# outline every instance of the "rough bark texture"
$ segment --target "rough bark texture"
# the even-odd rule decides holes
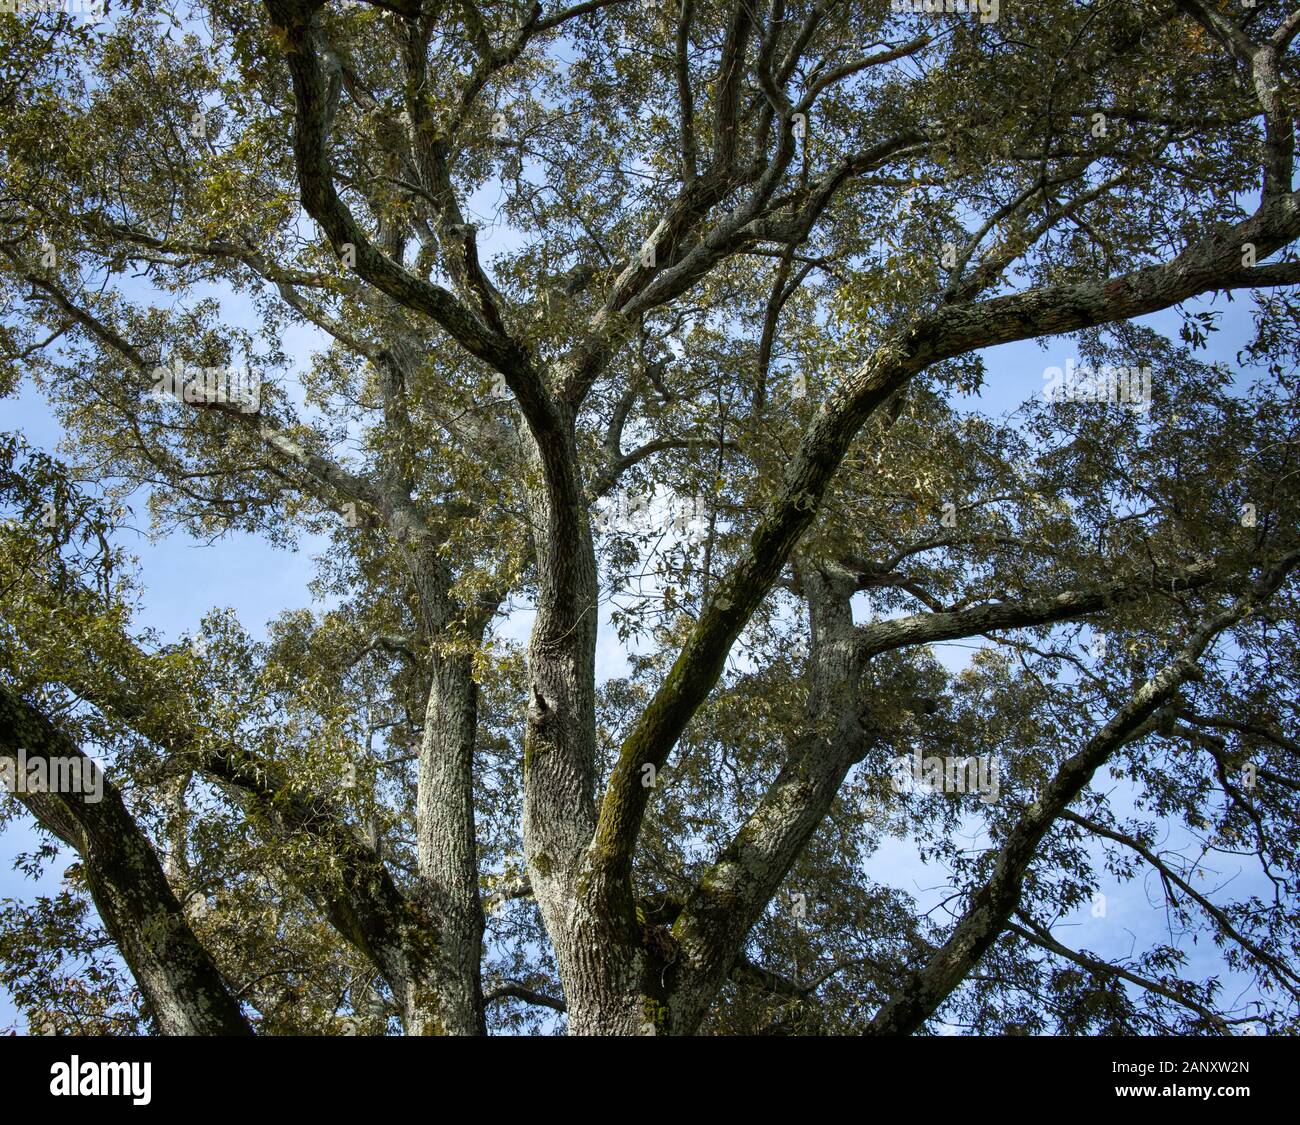
[[[80,793],[17,793],[39,822],[81,855],[91,895],[105,927],[129,967],[164,1035],[250,1035],[252,1030],[209,955],[196,938],[164,874],[152,845],[127,811],[116,788],[104,778],[102,800],[88,803]],[[14,760],[20,748],[29,760],[70,759],[91,765],[79,748],[35,708],[0,683],[0,754]]]
[[[736,966],[747,935],[825,815],[850,768],[868,753],[874,742],[870,714],[864,710],[861,681],[867,660],[856,644],[851,608],[852,582],[846,574],[813,572],[803,579],[810,609],[811,645],[810,690],[805,731],[792,744],[780,771],[764,798],[704,877],[674,924],[673,932],[682,954],[673,976],[676,994],[671,1004],[673,1030],[685,1034],[693,1033],[710,1008],[720,987]]]
[[[577,1034],[635,1034],[654,1018],[642,994],[643,964],[637,937],[634,908],[625,885],[613,883],[591,870],[588,851],[595,823],[595,646],[598,623],[596,568],[586,508],[571,436],[557,435],[549,452],[540,441],[527,440],[527,455],[538,477],[555,483],[533,490],[531,502],[539,580],[537,615],[529,646],[530,700],[525,717],[524,841],[530,884],[557,956],[572,1031]],[[545,470],[546,463],[567,466],[557,479]]]
[[[435,657],[420,754],[418,789],[418,851],[419,871],[432,917],[443,919],[439,979],[430,982],[431,996],[420,993],[412,998],[408,1027],[427,1026],[428,1016],[413,1013],[438,1011],[440,1029],[448,1034],[482,1034],[485,1030],[480,970],[484,917],[478,886],[472,769],[477,720],[477,695],[469,656]]]

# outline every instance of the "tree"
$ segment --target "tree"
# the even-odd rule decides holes
[[[1296,10],[1204,0],[962,5],[926,16],[877,0],[587,0],[581,3],[268,0],[186,8],[130,0],[99,22],[59,13],[0,15],[4,392],[34,378],[69,436],[59,460],[10,438],[2,452],[0,762],[103,759],[104,797],[19,791],[21,805],[55,840],[29,863],[80,853],[61,894],[5,908],[0,948],[29,1019],[90,1030],[478,1033],[508,1027],[596,1033],[1001,1031],[1233,1033],[1248,1021],[1295,1027],[1298,742],[1296,285],[1300,197],[1293,189]],[[141,496],[158,535],[252,533],[283,549],[325,535],[316,592],[330,608],[285,612],[260,642],[216,608],[199,636],[171,642],[132,623],[143,590],[120,536]],[[1145,880],[1179,928],[1208,935],[1221,956],[1209,973],[1171,938],[1118,958],[1073,947],[1058,920],[1126,880]],[[1069,343],[1047,400],[997,419],[969,407],[1002,343]],[[864,860],[891,836],[910,839],[949,879],[945,913],[865,874]],[[1188,301],[1245,292],[1253,328],[1235,373],[1205,361],[1219,312]],[[1208,886],[1200,872],[1225,857],[1253,866],[1271,892]],[[628,675],[597,679],[601,638],[627,646]],[[501,618],[523,604],[533,612],[526,652],[503,636]],[[1256,1008],[1246,1012],[1221,988],[1225,970],[1249,979]],[[932,647],[966,638],[978,651],[956,671]],[[1183,316],[1177,341],[1138,319],[1171,308]]]

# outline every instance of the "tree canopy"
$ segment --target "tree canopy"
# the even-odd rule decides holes
[[[104,799],[17,786],[0,817],[39,824],[47,844],[23,860],[32,872],[76,853],[61,890],[0,909],[0,963],[30,1025],[98,1033],[467,1034],[565,1029],[583,1034],[1100,1033],[1295,1031],[1298,1005],[1300,414],[1299,194],[1293,188],[1297,10],[1273,0],[1116,0],[903,4],[882,0],[277,0],[206,3],[109,0],[103,14],[20,3],[0,23],[0,396],[38,387],[66,435],[57,452],[5,434],[0,452],[0,764],[100,761]],[[138,623],[149,582],[124,545],[145,517],[154,536],[250,534],[283,551],[322,539],[311,605],[288,609],[265,628],[212,605],[199,635],[170,639]],[[1169,935],[1116,953],[1078,946],[1062,921],[1123,883],[1164,907]],[[1000,376],[999,344],[1050,342],[1052,386],[1010,415],[978,408]],[[938,907],[869,860],[906,840],[945,885]],[[1229,297],[1246,332],[1234,366],[1208,359],[1224,304]],[[1143,318],[1174,309],[1175,334]]]

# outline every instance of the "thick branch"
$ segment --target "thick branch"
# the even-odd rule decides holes
[[[638,782],[643,764],[661,766],[688,722],[715,685],[731,645],[772,586],[818,508],[827,487],[860,427],[895,391],[938,360],[1013,340],[1060,333],[1146,314],[1213,289],[1255,285],[1255,269],[1242,265],[1242,244],[1253,243],[1260,254],[1270,254],[1300,234],[1300,199],[1289,194],[1265,200],[1256,214],[1224,232],[1209,235],[1166,264],[1139,269],[1113,279],[1053,286],[926,313],[882,344],[858,372],[828,398],[810,424],[780,492],[750,536],[750,546],[720,584],[666,678],[622,746],[602,806],[593,855],[595,864],[626,875],[649,791]]]
[[[1173,592],[1203,587],[1215,576],[1216,568],[1212,562],[1205,562],[1172,573],[1153,575],[1141,581],[1116,581],[1091,590],[1067,591],[1049,596],[975,606],[961,610],[919,614],[858,626],[856,643],[863,655],[871,656],[903,647],[950,640],[982,634],[992,630],[1051,624],[1092,614],[1119,603],[1138,599],[1156,592]]]
[[[165,876],[154,849],[124,805],[118,791],[70,739],[35,708],[0,683],[0,756],[15,777],[17,794],[41,824],[81,854],[91,894],[104,925],[130,969],[164,1035],[247,1035],[253,1032],[211,958],[195,936]],[[29,767],[38,762],[48,777],[81,777],[82,792],[24,792],[26,778],[17,778],[20,751]],[[102,788],[99,801],[89,800],[85,780],[94,771]]]

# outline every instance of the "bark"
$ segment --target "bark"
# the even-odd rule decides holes
[[[811,628],[809,697],[805,730],[795,739],[775,781],[746,822],[698,884],[672,929],[681,955],[672,977],[671,1026],[676,1033],[694,1033],[713,1003],[719,989],[739,962],[746,937],[826,814],[847,773],[879,740],[862,705],[861,682],[868,660],[856,641],[850,602],[853,591],[853,577],[843,572],[813,572],[804,578]]]
[[[68,686],[105,713],[161,747],[179,768],[195,768],[239,797],[270,833],[278,835],[306,834],[331,851],[337,865],[337,877],[296,869],[286,870],[288,877],[314,902],[339,933],[367,957],[383,975],[405,1016],[421,1031],[437,1031],[439,1024],[429,1014],[440,933],[436,920],[422,905],[403,894],[361,831],[343,820],[335,800],[311,800],[297,793],[272,763],[256,761],[233,745],[211,746],[187,720],[179,720],[165,700],[165,691],[151,679],[146,655],[136,652],[130,679],[82,681],[70,676]]]
[[[530,701],[526,711],[524,752],[524,843],[530,884],[557,958],[572,1034],[635,1034],[652,1025],[658,1008],[642,993],[646,967],[629,886],[592,871],[587,851],[595,828],[596,743],[595,722],[595,649],[598,621],[596,566],[583,490],[577,476],[577,457],[570,432],[560,449],[545,453],[537,440],[525,436],[525,446],[537,485],[530,492],[538,571],[537,614],[529,645]],[[547,463],[568,465],[558,481],[544,469]]]
[[[422,988],[410,1000],[406,1026],[407,1034],[425,1033],[435,1019],[445,1034],[484,1034],[486,1030],[480,972],[485,921],[479,891],[473,796],[473,754],[476,736],[478,693],[472,677],[471,657],[464,655],[434,657],[432,680],[420,751],[417,809],[418,865],[422,887],[434,916],[440,919],[442,936],[437,973],[428,996]]]
[[[882,621],[858,629],[856,643],[863,653],[873,655],[901,648],[972,636],[994,630],[1041,625],[1080,618],[1145,596],[1203,588],[1215,578],[1217,569],[1212,563],[1206,562],[1176,571],[1146,577],[1140,581],[1118,581],[1104,584],[1094,589],[1065,591],[1051,595],[984,604],[960,610],[931,612]]]
[[[124,959],[164,1035],[250,1035],[253,1031],[211,958],[195,936],[165,876],[155,850],[125,806],[117,789],[104,777],[101,801],[88,803],[80,793],[17,793],[40,823],[81,855],[91,896],[106,929]],[[69,737],[10,689],[0,683],[0,755],[12,759],[24,748],[28,761],[71,759],[84,769],[93,765]]]

